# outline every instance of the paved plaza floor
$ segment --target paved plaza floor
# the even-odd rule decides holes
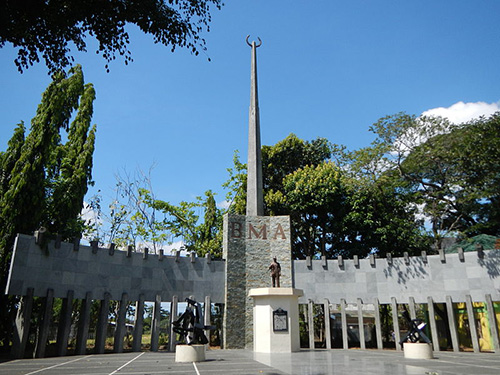
[[[259,354],[243,350],[210,350],[206,352],[207,361],[196,363],[176,363],[174,353],[149,352],[60,357],[54,358],[14,360],[0,363],[0,375],[157,375],[161,374],[216,375],[230,374],[241,375],[253,374],[268,375],[293,374],[314,375],[328,374],[365,375],[391,374],[426,375],[459,375],[463,374],[500,375],[500,355],[491,353],[461,353],[443,352],[435,353],[435,360],[410,360],[404,358],[402,352],[371,350],[326,350],[302,351],[290,354]]]

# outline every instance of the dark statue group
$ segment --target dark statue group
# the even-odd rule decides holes
[[[179,334],[182,342],[188,345],[192,345],[199,344],[204,345],[208,343],[209,341],[205,334],[205,330],[211,330],[215,329],[215,326],[208,326],[204,325],[204,320],[201,305],[193,299],[187,298],[184,300],[187,304],[186,309],[182,315],[177,320],[172,323],[174,332]]]

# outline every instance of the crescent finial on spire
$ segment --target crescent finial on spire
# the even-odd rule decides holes
[[[252,47],[252,43],[249,42],[249,39],[250,35],[247,35],[246,39],[246,43],[251,47]],[[259,36],[258,39],[259,43],[255,45],[256,47],[257,48],[261,46],[262,42]]]

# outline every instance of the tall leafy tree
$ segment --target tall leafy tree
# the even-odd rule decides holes
[[[413,149],[399,167],[399,171],[403,179],[415,185],[418,190],[418,198],[423,207],[423,211],[430,219],[432,232],[438,246],[442,237],[451,234],[470,236],[481,234],[500,235],[500,227],[498,203],[500,199],[500,112],[488,118],[482,118],[454,126],[449,132],[433,136]]]
[[[498,209],[500,168],[498,163],[500,135],[499,113],[458,125],[441,118],[419,117],[400,113],[381,119],[370,128],[378,136],[371,146],[352,152],[344,152],[338,160],[343,160],[345,168],[357,179],[368,179],[380,186],[392,186],[407,213],[414,216],[427,219],[427,226],[433,239],[435,248],[440,248],[443,238],[447,236],[468,236],[483,233],[496,235],[500,228]]]
[[[210,6],[220,9],[222,5],[221,0],[80,0],[0,0],[0,48],[9,42],[19,51],[15,62],[20,72],[43,58],[51,73],[71,65],[74,59],[69,46],[74,45],[78,51],[87,51],[86,36],[96,37],[99,46],[96,52],[101,54],[108,64],[118,54],[124,56],[126,64],[133,59],[127,47],[129,43],[129,36],[125,28],[127,24],[135,24],[142,32],[152,35],[154,42],[170,47],[173,51],[177,47],[186,48],[196,55],[206,50],[204,37],[200,36],[206,28],[207,32],[211,21]]]
[[[42,100],[32,121],[29,134],[25,135],[24,125],[20,124],[15,130],[6,151],[0,154],[1,179],[0,204],[0,271],[1,283],[0,288],[4,288],[14,240],[17,233],[31,233],[42,226],[47,228],[49,232],[61,234],[65,240],[77,235],[83,230],[83,223],[79,218],[87,188],[91,181],[92,155],[94,150],[95,128],[90,126],[95,91],[90,83],[85,86],[81,67],[77,66],[69,71],[69,76],[62,72],[56,73],[52,82],[42,96]],[[62,143],[61,131],[68,131],[68,140]],[[4,328],[8,323],[4,314],[0,320]],[[6,339],[5,330],[2,330],[2,339]],[[75,119],[71,122],[72,114],[76,110]],[[8,309],[2,309],[6,314]]]
[[[291,216],[292,222],[293,249],[295,257],[313,256],[320,252],[325,256],[327,252],[327,243],[329,248],[342,241],[341,227],[345,214],[347,196],[341,170],[331,162],[324,162],[316,166],[308,165],[289,174],[283,179],[283,196],[282,207],[286,207]]]
[[[383,176],[375,180],[349,177],[344,181],[347,191],[346,214],[340,229],[344,240],[332,249],[334,253],[350,256],[354,255],[365,256],[373,252],[383,257],[388,253],[395,255],[401,255],[405,252],[412,254],[417,254],[422,250],[427,250],[429,246],[428,237],[423,229],[423,220],[417,217],[417,207],[413,200],[414,194],[404,186]]]

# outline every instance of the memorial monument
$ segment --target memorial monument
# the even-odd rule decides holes
[[[248,134],[247,196],[246,209],[246,215],[227,214],[224,218],[223,258],[226,259],[225,293],[224,334],[224,348],[253,348],[253,300],[249,293],[251,289],[269,287],[269,280],[266,274],[271,259],[275,257],[279,258],[281,263],[281,274],[280,283],[283,288],[292,288],[292,271],[290,225],[290,216],[264,216],[263,183],[261,153],[260,122],[258,96],[257,71],[257,50],[262,44],[261,40],[249,42],[249,36],[246,41],[251,48],[251,83]]]

